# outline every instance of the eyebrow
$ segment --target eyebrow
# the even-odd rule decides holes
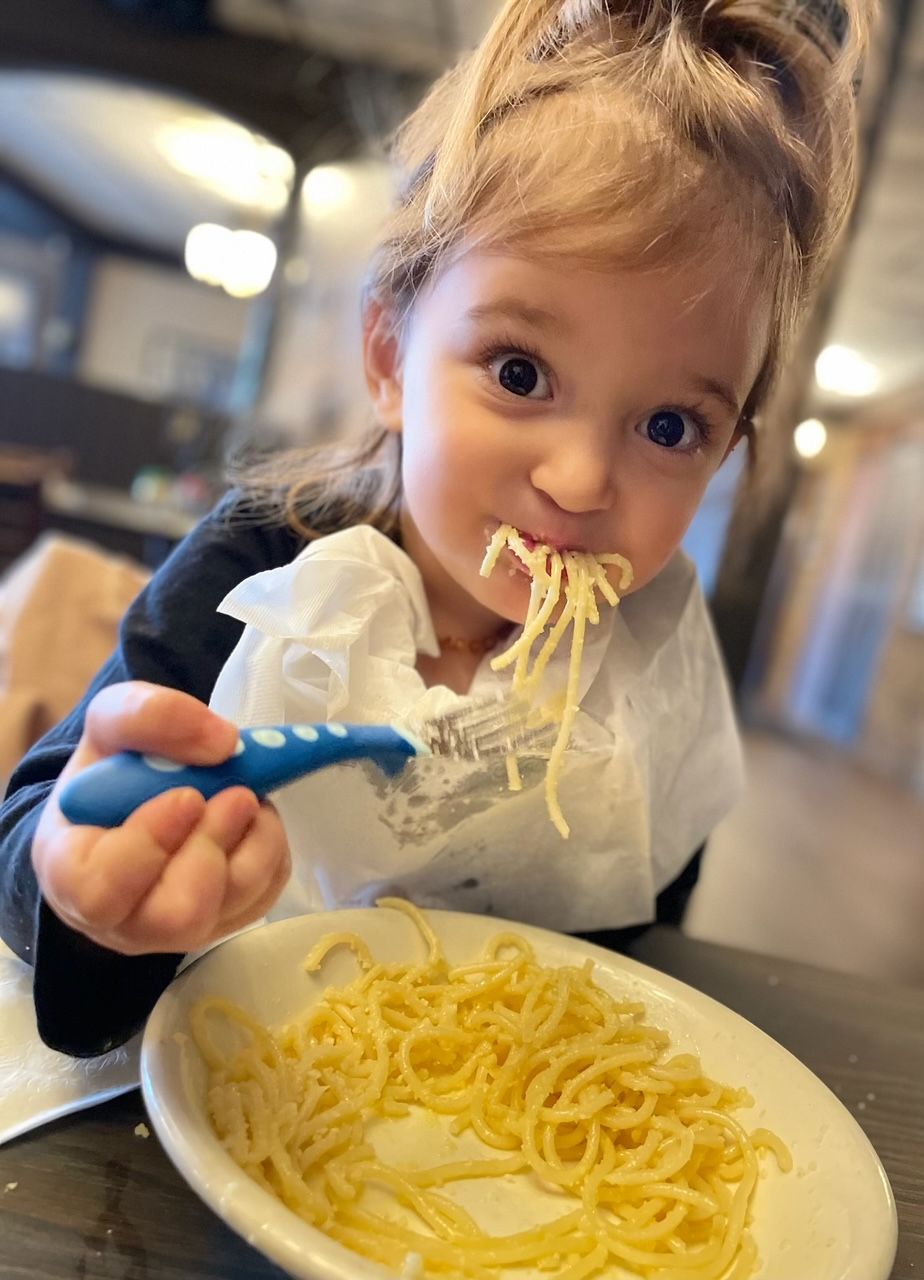
[[[737,398],[729,387],[719,380],[709,377],[693,376],[690,381],[701,391],[721,401],[736,419],[741,416],[741,408]]]
[[[468,319],[478,322],[495,319],[504,319],[519,320],[539,329],[543,329],[549,332],[560,332],[567,328],[561,317],[553,312],[539,306],[530,305],[515,298],[500,298],[493,302],[473,307],[466,314]]]

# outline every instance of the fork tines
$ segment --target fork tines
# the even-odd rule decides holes
[[[423,736],[433,754],[475,760],[539,746],[549,736],[548,726],[532,727],[527,725],[528,707],[522,702],[493,697],[480,699],[429,721],[423,727]]]

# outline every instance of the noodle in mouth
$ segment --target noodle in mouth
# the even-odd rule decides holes
[[[793,1165],[786,1147],[768,1130],[747,1131],[733,1113],[753,1103],[747,1093],[709,1079],[693,1054],[671,1052],[669,1033],[647,1024],[643,1004],[613,995],[595,983],[591,959],[579,968],[542,966],[527,941],[517,933],[499,933],[472,962],[451,968],[425,915],[403,899],[381,899],[378,906],[396,908],[414,919],[428,950],[418,963],[378,963],[360,936],[343,932],[326,935],[306,958],[305,969],[316,972],[336,946],[353,949],[361,972],[346,986],[332,988],[291,1024],[272,1032],[227,999],[202,998],[190,1014],[193,1037],[209,1069],[207,1104],[212,1127],[230,1156],[251,1178],[311,1225],[358,1253],[401,1273],[451,1280],[489,1280],[500,1273],[547,1272],[562,1280],[590,1280],[616,1268],[647,1280],[748,1280],[759,1263],[750,1229],[761,1150],[771,1150],[784,1173]],[[453,1135],[473,1134],[483,1155],[420,1167],[387,1163],[375,1154],[375,1129],[406,1116],[442,1121]],[[554,1218],[508,1235],[488,1235],[452,1193],[471,1180],[487,1180],[492,1204],[510,1195],[514,1187],[554,1190]]]
[[[545,777],[545,796],[550,819],[564,839],[571,833],[559,803],[558,790],[563,759],[579,706],[579,686],[586,625],[599,623],[600,616],[596,595],[598,590],[606,603],[615,608],[621,598],[608,579],[606,565],[616,565],[620,570],[619,591],[625,592],[632,584],[633,571],[628,559],[616,553],[561,552],[541,543],[529,549],[520,533],[511,525],[500,525],[489,542],[480,571],[485,578],[490,575],[504,549],[509,547],[532,576],[529,605],[521,636],[504,652],[492,660],[492,669],[500,670],[514,664],[512,688],[515,695],[534,704],[545,668],[570,626],[572,630],[569,670],[556,740],[552,749]],[[507,761],[511,789],[519,789],[519,776],[515,757]],[[564,606],[548,633],[542,638],[564,591]],[[535,655],[531,652],[539,640],[541,644]]]

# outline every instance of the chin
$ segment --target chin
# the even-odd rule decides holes
[[[487,587],[476,595],[479,602],[503,620],[518,626],[524,623],[528,612],[530,593],[530,580],[521,574],[508,576],[499,565],[490,579],[479,579],[479,583]]]

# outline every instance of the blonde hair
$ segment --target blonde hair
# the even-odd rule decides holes
[[[480,46],[437,82],[398,134],[393,152],[401,179],[400,196],[371,267],[367,293],[404,325],[417,295],[462,248],[504,246],[601,267],[630,264],[655,269],[691,257],[716,265],[735,247],[741,297],[763,289],[773,305],[769,349],[743,415],[750,423],[773,383],[794,330],[816,291],[850,211],[856,183],[855,81],[867,41],[870,0],[805,0],[508,0]],[[306,533],[323,531],[331,513],[394,531],[400,494],[399,439],[377,428],[354,447],[302,460],[303,476],[288,492],[287,519]]]

